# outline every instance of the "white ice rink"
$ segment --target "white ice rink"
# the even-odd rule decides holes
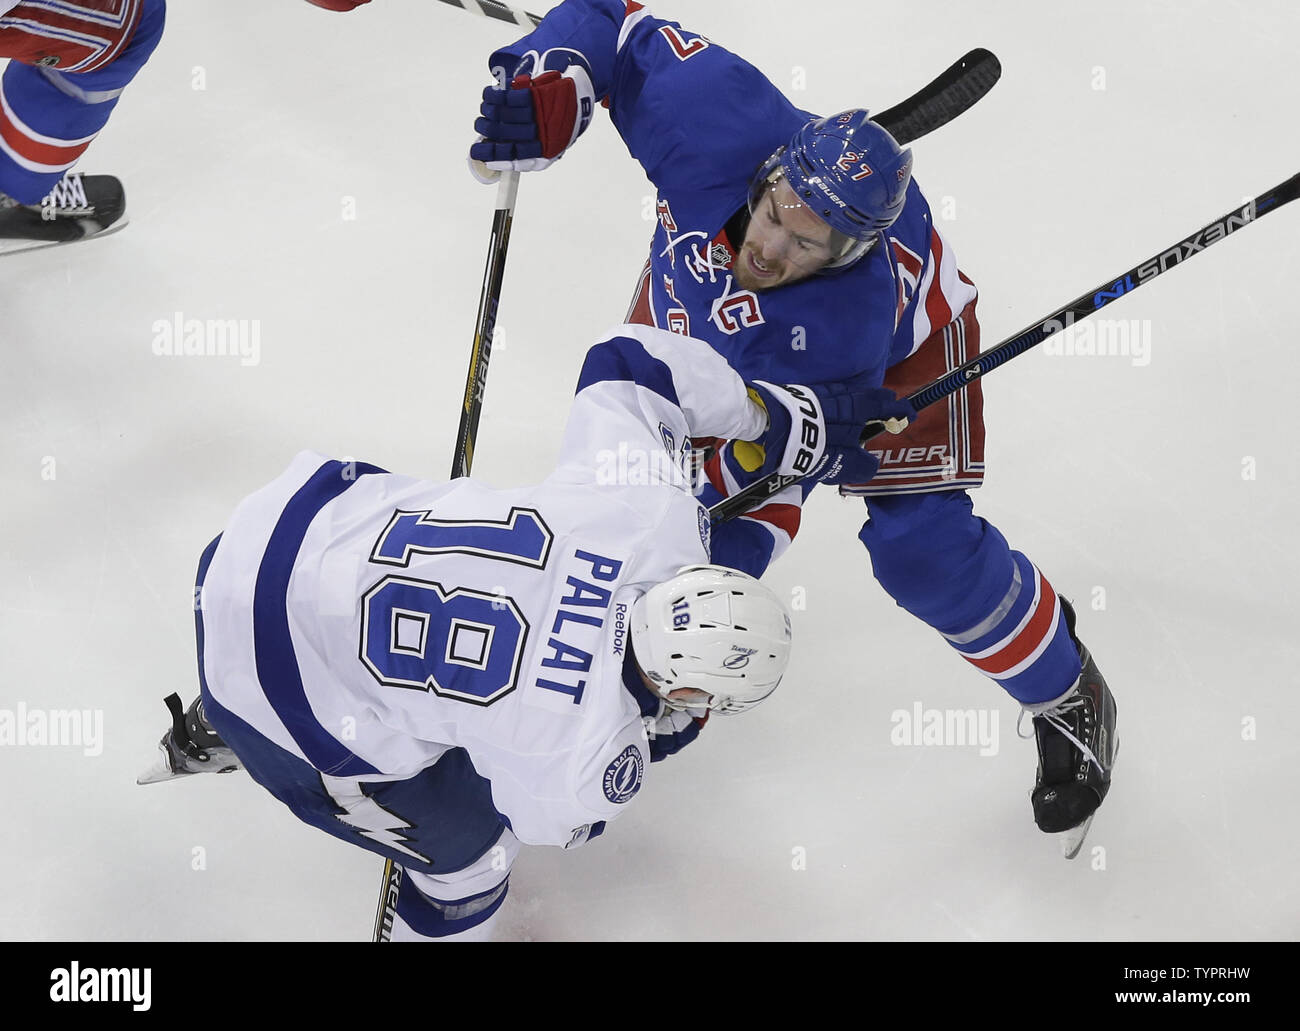
[[[495,192],[472,181],[463,162],[490,51],[519,33],[428,0],[380,0],[345,16],[289,0],[177,0],[162,44],[80,166],[125,180],[132,224],[103,241],[0,258],[0,709],[100,711],[103,749],[0,744],[1,939],[368,939],[382,861],[301,824],[244,775],[136,787],[166,722],[165,693],[196,694],[191,588],[197,558],[241,497],[273,478],[302,447],[438,479],[449,467]],[[1018,706],[883,594],[855,537],[864,507],[820,490],[770,583],[796,601],[796,658],[781,692],[750,716],[713,720],[698,743],[652,772],[638,802],[600,840],[574,853],[527,849],[516,866],[500,934],[527,939],[1295,939],[1300,933],[1297,499],[1295,442],[1299,204],[1280,210],[1108,309],[1146,349],[1113,356],[1029,354],[986,379],[989,475],[975,505],[1080,606],[1080,629],[1116,694],[1123,747],[1111,792],[1080,858],[1067,863],[1030,817],[1035,747],[1014,735]],[[913,147],[916,172],[966,273],[977,283],[986,348],[1300,170],[1294,62],[1300,16],[1291,0],[1242,4],[1105,0],[1083,4],[659,1],[653,8],[753,60],[803,108],[890,107],[977,44],[1002,58],[1003,80],[977,108]],[[534,482],[551,466],[583,350],[622,316],[650,240],[648,185],[603,114],[570,155],[521,185],[474,474],[498,486]],[[156,356],[156,324],[178,317],[256,322],[257,358]],[[920,707],[996,717],[997,747],[894,745],[892,714]]]

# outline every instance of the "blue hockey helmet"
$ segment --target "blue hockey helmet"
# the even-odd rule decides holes
[[[800,201],[834,230],[837,254],[824,269],[830,271],[847,267],[867,252],[883,230],[892,226],[903,210],[911,177],[912,155],[862,109],[853,109],[807,122],[795,132],[789,143],[774,153],[757,172],[750,191],[750,212],[766,191],[783,177]]]

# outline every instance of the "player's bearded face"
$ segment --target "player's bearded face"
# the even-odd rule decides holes
[[[767,188],[754,205],[748,227],[735,262],[735,281],[741,288],[756,291],[770,289],[806,278],[827,265],[835,258],[833,230],[801,202],[782,178]]]

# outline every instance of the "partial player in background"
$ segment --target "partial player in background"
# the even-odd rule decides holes
[[[122,93],[156,48],[164,28],[166,0],[0,0],[0,58],[10,59],[0,80],[0,253],[83,238],[125,225],[125,198],[120,181],[111,176],[84,176],[70,170],[107,122]]]
[[[303,820],[402,866],[392,939],[482,938],[506,895],[509,870],[521,843],[573,848],[596,836],[639,793],[648,765],[690,743],[708,712],[739,713],[769,696],[785,671],[791,639],[789,616],[782,601],[749,575],[709,563],[710,519],[693,491],[688,440],[700,434],[755,441],[764,450],[766,469],[820,474],[868,459],[853,443],[864,420],[907,417],[910,407],[865,384],[811,388],[745,382],[703,343],[649,327],[628,325],[591,349],[582,369],[557,471],[537,486],[498,491],[467,477],[437,484],[303,452],[276,481],[244,500],[200,561],[196,610],[201,695],[185,713],[172,695],[173,728],[163,736],[159,761],[140,783],[242,768]]]
[[[745,378],[824,383],[860,378],[907,394],[979,353],[975,286],[961,271],[912,173],[912,157],[860,108],[822,118],[794,106],[758,70],[707,38],[657,17],[633,0],[568,0],[551,11],[533,33],[491,55],[488,64],[499,87],[485,90],[470,157],[477,176],[547,168],[585,131],[599,102],[657,190],[658,225],[628,318],[704,339]],[[1115,703],[1089,652],[1075,635],[1075,613],[1034,564],[974,511],[967,490],[982,483],[984,439],[980,382],[927,409],[890,448],[873,453],[867,477],[849,469],[823,480],[866,499],[868,518],[860,533],[878,581],[900,605],[938,631],[957,652],[1033,714],[1040,762],[1031,799],[1036,822],[1045,832],[1073,831],[1063,846],[1072,855],[1108,790],[1114,755]],[[811,480],[782,492],[747,516],[715,528],[712,559],[757,576],[788,546],[798,529]],[[720,443],[707,466],[710,504],[737,491],[763,456],[752,447]]]

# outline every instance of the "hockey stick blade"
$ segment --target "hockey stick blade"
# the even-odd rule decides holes
[[[904,145],[941,127],[970,108],[990,91],[1000,78],[1002,69],[997,57],[986,49],[978,48],[969,52],[929,84],[902,102],[874,116],[873,120],[886,129],[900,145]]]
[[[1247,225],[1300,196],[1300,173],[1242,205],[1113,279],[1084,294],[1034,324],[909,395],[908,400],[918,411],[947,397],[1058,332],[1128,294]],[[803,478],[773,473],[709,508],[711,523],[725,522],[763,504],[768,498]],[[861,438],[862,445],[885,430],[879,422],[866,425]]]

